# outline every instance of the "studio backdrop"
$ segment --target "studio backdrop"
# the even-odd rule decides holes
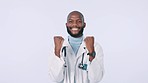
[[[148,65],[147,67],[148,59],[148,25],[148,0],[70,0],[10,0],[1,0],[0,3],[0,83],[52,83],[49,78],[48,71],[48,59],[50,46],[53,42],[53,35],[60,35],[67,38],[67,33],[65,25],[68,13],[74,10],[80,11],[84,16],[86,24],[86,28],[84,30],[84,35],[92,35],[95,37],[95,41],[99,42],[103,49],[104,55],[104,63],[105,73],[103,78],[100,83],[148,83]]]

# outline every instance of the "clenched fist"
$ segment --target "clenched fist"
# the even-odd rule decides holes
[[[94,48],[94,37],[92,36],[88,36],[90,37],[86,37],[84,40],[86,45],[87,50],[88,48],[89,53],[91,53],[95,51]],[[89,59],[91,61],[96,57],[94,57],[90,56]]]
[[[86,45],[86,47],[90,53],[94,51],[94,37],[92,36],[88,36],[90,37],[86,37],[84,40]]]
[[[60,57],[60,51],[62,47],[64,39],[65,38],[63,38],[60,36],[54,36],[54,40],[55,48],[55,55],[59,57]]]

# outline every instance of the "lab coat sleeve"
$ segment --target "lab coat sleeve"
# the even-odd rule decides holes
[[[96,43],[95,42],[95,46],[96,56],[95,57],[90,64],[88,70],[88,78],[90,82],[91,83],[96,83],[100,82],[103,76],[104,72],[103,59],[103,51],[100,45]]]
[[[50,49],[49,60],[48,58],[49,64],[48,68],[49,66],[49,78],[53,81],[59,83],[61,83],[63,81],[64,73],[64,68],[63,64],[64,66],[64,61],[62,57],[60,58],[56,56],[54,52],[54,48],[53,47],[51,51]],[[62,54],[61,52],[60,54]]]

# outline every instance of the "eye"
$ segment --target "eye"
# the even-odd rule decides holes
[[[72,20],[67,21],[70,23],[72,23]]]
[[[77,22],[82,23],[82,21],[80,20]]]

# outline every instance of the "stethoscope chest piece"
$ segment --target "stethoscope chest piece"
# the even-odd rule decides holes
[[[83,52],[82,57],[81,63],[79,63],[78,67],[83,70],[87,70],[87,64],[83,64],[84,57],[84,53]]]
[[[80,63],[78,67],[83,70],[87,70],[87,64],[84,64]]]

